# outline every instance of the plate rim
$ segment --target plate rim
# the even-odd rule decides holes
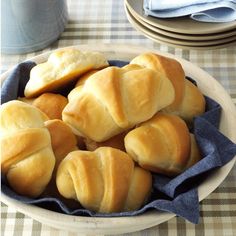
[[[125,9],[126,15],[129,21],[133,27],[147,37],[151,38],[153,40],[165,43],[174,46],[181,47],[185,47],[197,49],[204,49],[208,48],[211,49],[218,46],[221,47],[228,45],[226,44],[235,43],[236,41],[236,34],[233,36],[228,37],[220,40],[212,40],[212,42],[208,41],[205,42],[203,41],[200,42],[198,41],[194,43],[193,41],[180,40],[164,35],[159,34],[155,32],[149,28],[145,27],[142,23],[135,18],[129,10],[126,4]]]
[[[207,28],[207,24],[209,26],[211,25],[212,27],[212,23],[200,22],[192,20],[191,19],[186,17],[180,18],[173,18],[173,21],[177,21],[181,22],[181,20],[186,20],[184,21],[190,22],[196,25],[200,25],[202,27],[198,27],[198,31],[192,31],[191,29],[187,29],[183,28],[181,30],[174,27],[170,27],[170,23],[169,22],[169,26],[161,24],[160,22],[163,21],[167,21],[171,22],[172,19],[158,18],[153,17],[144,15],[145,14],[141,14],[135,10],[134,2],[139,5],[138,7],[139,12],[141,9],[143,12],[143,0],[125,0],[124,2],[128,4],[140,17],[142,19],[148,23],[158,27],[164,30],[170,31],[173,32],[189,34],[197,34],[195,35],[202,34],[210,34],[222,32],[233,29],[236,29],[236,20],[235,22],[221,23],[214,24],[215,28]],[[224,27],[215,27],[215,26],[219,26],[221,25],[227,25]],[[159,23],[156,22],[160,21],[159,22]]]
[[[162,35],[179,39],[190,40],[195,40],[197,39],[199,41],[206,41],[222,39],[229,37],[236,36],[236,32],[235,29],[219,33],[213,34],[209,34],[203,35],[199,34],[199,35],[186,34],[168,31],[166,30],[164,30],[145,21],[134,11],[132,12],[131,8],[130,10],[128,4],[126,4],[126,6],[129,10],[129,13],[138,21],[144,26],[157,33]]]
[[[2,193],[1,196],[1,201],[9,206],[14,207],[19,211],[45,224],[56,227],[55,223],[60,219],[64,219],[65,215],[70,220],[71,224],[69,229],[73,231],[91,233],[102,233],[106,232],[111,234],[116,233],[124,233],[137,231],[157,225],[170,219],[176,215],[171,213],[155,211],[155,210],[133,217],[111,217],[113,218],[101,217],[73,216],[50,211],[51,215],[53,213],[54,218],[50,217],[52,222],[46,222],[41,218],[45,214],[47,215],[49,210],[30,205],[24,204],[17,200],[12,199]],[[131,45],[115,44],[103,44],[99,45],[99,51],[96,44],[84,44],[80,45],[63,47],[64,48],[77,48],[81,50],[98,51],[109,54],[114,53],[116,57],[121,53],[127,54],[128,58],[132,54],[133,56],[145,52],[151,51],[158,54],[176,59],[181,63],[187,75],[191,72],[191,68],[198,72],[197,74],[209,80],[214,82],[215,86],[222,91],[223,97],[222,101],[226,99],[229,104],[230,116],[236,117],[236,109],[234,110],[234,105],[229,95],[219,82],[206,72],[196,65],[184,59],[169,53],[163,52],[153,48],[143,47]],[[213,185],[211,185],[211,189],[206,193],[203,188],[206,182],[198,187],[199,193],[199,201],[201,201],[205,198],[221,184],[233,167],[236,160],[236,155],[230,162],[214,172],[215,174],[212,179],[208,179],[210,183],[214,179]],[[40,63],[46,59],[53,50],[52,50],[26,60],[27,61],[31,60]],[[1,83],[6,78],[13,69],[13,67],[1,75]],[[236,135],[231,131],[230,139],[236,142]],[[34,214],[30,214],[28,209],[42,213],[42,215]],[[219,179],[219,175],[221,177],[217,184],[214,184],[215,180],[215,177]],[[68,230],[67,225],[65,229],[62,225],[57,225],[59,228]],[[157,216],[161,216],[163,217],[158,221]],[[72,223],[76,222],[76,226]],[[55,50],[62,49],[62,48],[59,48]],[[112,58],[117,60],[118,58]],[[217,173],[221,172],[220,175]]]

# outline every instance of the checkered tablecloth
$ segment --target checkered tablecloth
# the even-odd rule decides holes
[[[221,83],[231,96],[232,100],[236,105],[236,46],[222,49],[203,51],[189,50],[171,47],[153,42],[134,30],[126,18],[123,5],[123,1],[109,0],[85,1],[87,0],[68,0],[69,20],[67,25],[59,40],[46,49],[32,53],[20,55],[1,55],[1,72],[4,72],[16,64],[34,56],[50,50],[71,45],[99,43],[131,44],[144,47],[152,48],[171,53],[190,61],[199,66],[205,70]],[[190,223],[180,218],[176,217],[166,222],[154,227],[139,232],[128,234],[130,236],[168,235],[173,236],[182,235],[231,236],[236,235],[236,165],[221,185],[205,199],[200,203],[200,223],[196,225]],[[1,233],[6,236],[17,235],[40,235],[44,236],[49,235],[61,235],[65,236],[70,235],[82,235],[52,228],[40,223],[17,211],[16,210],[1,203]]]

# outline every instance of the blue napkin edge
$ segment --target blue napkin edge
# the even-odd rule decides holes
[[[188,17],[188,16],[193,20],[201,22],[218,23],[222,23],[231,22],[236,20],[236,1],[217,1],[205,3],[186,5],[181,7],[171,8],[159,9],[161,10],[150,9],[150,7],[148,3],[148,0],[146,0],[143,4],[144,13],[145,15],[160,18],[167,18],[167,19],[183,17]]]

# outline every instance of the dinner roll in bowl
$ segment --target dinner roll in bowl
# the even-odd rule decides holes
[[[107,67],[108,63],[104,55],[98,52],[83,52],[79,50],[74,48],[68,49],[60,49],[55,51],[51,53],[47,61],[43,63],[39,64],[32,68],[30,74],[30,78],[25,88],[24,92],[25,96],[29,98],[38,96],[43,93],[47,92],[51,92],[61,88],[77,80],[77,77],[92,69],[97,69]]]
[[[145,68],[125,69],[117,67],[109,67],[95,73],[87,80],[83,86],[76,87],[70,94],[69,102],[62,113],[63,121],[70,125],[75,133],[91,139],[97,142],[102,142],[140,123],[149,119],[158,111],[172,103],[174,98],[174,90],[170,81],[162,74],[154,70]]]

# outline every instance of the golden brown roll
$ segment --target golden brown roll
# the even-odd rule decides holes
[[[44,122],[47,118],[45,114],[35,107],[19,101],[11,101],[2,105],[0,109],[1,124],[0,125],[1,151],[1,172],[6,175],[9,184],[17,193],[31,197],[36,197],[41,194],[50,180],[55,163],[55,157],[51,145],[51,140],[49,132],[44,126]]]
[[[185,74],[183,69],[181,65],[177,60],[149,52],[147,52],[139,55],[132,60],[131,60],[130,64],[135,64],[140,65],[146,68],[150,68],[151,69],[156,70],[165,75],[171,82],[174,88],[175,92],[175,98],[172,103],[168,106],[168,110],[170,111],[178,109],[178,108],[182,101],[183,100],[185,85],[184,86],[185,80]]]
[[[77,141],[76,137],[71,130],[71,128],[62,121],[58,119],[53,119],[55,120],[51,120],[45,121],[45,126],[49,131],[51,138],[51,143],[52,147],[56,160],[54,171],[54,175],[56,174],[57,168],[61,161],[66,157],[69,152],[77,150]]]
[[[193,120],[193,118],[202,114],[205,112],[205,103],[206,105],[205,99],[203,95],[197,87],[191,82],[187,80],[185,80],[185,89],[184,98],[178,109],[174,111],[172,111],[172,114],[175,114],[179,116],[187,122],[187,124],[191,124]],[[165,113],[167,111],[168,113],[168,110],[164,109]]]
[[[152,176],[149,172],[139,167],[135,166],[133,161],[126,153],[119,150],[108,147],[100,147],[93,152],[85,151],[76,151],[69,153],[67,157],[61,162],[58,169],[56,182],[58,190],[63,197],[70,199],[74,199],[80,202],[83,207],[98,212],[107,213],[136,210],[142,206],[150,193],[152,182]]]
[[[143,123],[138,127],[134,129],[127,134],[125,138],[125,147],[127,152],[139,165],[145,169],[158,173],[164,174],[170,176],[175,175],[181,173],[184,169],[188,160],[190,153],[190,134],[188,130],[187,126],[183,120],[177,116],[169,114],[158,113],[148,121]]]
[[[186,79],[185,78],[185,74],[183,69],[181,65],[177,60],[162,56],[157,54],[151,53],[143,53],[133,59],[130,63],[133,64],[137,64],[142,66],[146,68],[150,68],[158,71],[166,75],[167,78],[171,81],[175,91],[175,97],[174,102],[170,105],[164,108],[163,111],[173,114],[178,115],[188,123],[191,123],[194,117],[204,113],[205,109],[205,99],[203,95],[198,88]]]
[[[55,51],[51,54],[46,62],[39,64],[32,68],[30,74],[30,78],[26,86],[24,91],[25,97],[36,97],[46,92],[54,92],[63,87],[77,80],[78,76],[79,76],[93,69],[97,69],[106,67],[109,65],[106,59],[103,54],[96,52],[83,52],[75,48],[63,48]]]
[[[68,102],[67,98],[59,94],[49,93],[44,93],[35,99],[32,103],[32,105],[38,108],[46,114],[49,118],[50,119],[62,119],[62,112],[64,108],[67,104]]]
[[[126,131],[113,137],[103,142],[96,142],[90,139],[86,138],[84,140],[86,147],[87,150],[89,151],[93,151],[100,147],[105,147],[103,146],[115,148],[121,150],[121,151],[125,151],[124,140],[125,137],[128,132],[129,131]]]
[[[116,135],[123,132],[148,119],[149,119],[158,111],[169,105],[174,100],[174,90],[170,81],[162,74],[150,69],[142,68],[129,70],[116,67],[108,67],[92,75],[86,82],[83,87],[80,86],[71,91],[72,96],[69,98],[69,102],[63,111],[62,116],[64,121],[72,127],[74,133],[88,138],[98,142],[103,142]]]

